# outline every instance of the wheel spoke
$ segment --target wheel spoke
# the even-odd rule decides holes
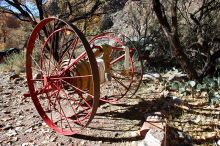
[[[112,86],[111,85],[110,87],[108,83],[103,83],[102,87],[100,88],[107,90],[102,92],[102,98],[101,100],[108,102],[113,102],[118,100],[123,97],[128,93],[129,93],[129,97],[133,96],[136,92],[140,85],[141,80],[142,76],[142,64],[141,60],[138,60],[133,57],[133,54],[137,55],[134,57],[141,58],[139,57],[139,53],[138,51],[132,43],[129,38],[122,34],[117,34],[110,32],[106,32],[102,34],[93,38],[90,42],[90,46],[95,46],[95,48],[103,47],[103,45],[107,44],[111,46],[112,51],[110,55],[111,60],[110,62],[111,70],[111,74],[112,80],[108,81],[109,82],[110,82]],[[125,70],[125,59],[126,55],[125,48],[129,48],[129,70]],[[137,74],[136,73],[138,69],[141,73]],[[108,99],[104,97],[113,97]],[[114,84],[118,87],[119,88],[115,88]],[[111,92],[110,91],[115,91],[113,92],[115,93]]]
[[[45,123],[55,131],[61,134],[68,135],[74,134],[91,122],[98,107],[99,91],[100,86],[99,82],[94,82],[99,78],[98,73],[98,69],[95,58],[89,45],[85,38],[85,37],[75,25],[70,25],[62,20],[55,18],[46,18],[36,25],[28,41],[27,48],[26,68],[28,85],[34,104]],[[74,80],[90,80],[90,84],[94,86],[92,88],[85,89],[74,85]],[[85,59],[88,64],[89,71],[88,75],[76,74],[80,72],[76,68],[80,68],[80,62],[84,61]],[[92,92],[96,90],[96,94]]]
[[[75,107],[71,105],[70,100],[71,100],[75,102],[77,106],[81,106],[80,105],[75,99],[75,98],[72,97],[72,98],[62,89],[59,90],[64,93],[69,104],[71,108],[75,114],[75,116],[77,120],[80,125],[84,125],[79,121],[79,119],[76,112],[76,108]],[[56,85],[55,86],[58,88]],[[71,98],[72,99],[70,99],[70,98]]]
[[[79,76],[65,77],[59,77],[55,78],[55,77],[50,78],[50,80],[58,80],[71,79],[84,78],[89,78],[93,76],[91,75],[82,75],[84,76]]]
[[[64,90],[61,90],[66,96],[68,100],[68,103],[70,99],[71,100],[75,102],[77,106],[77,108],[80,107],[83,109],[81,112],[85,113],[86,110],[87,111],[89,110],[82,106],[81,105],[79,102],[78,103],[74,97],[70,97]],[[83,124],[81,123],[82,119],[81,122],[79,118],[78,115],[80,112],[76,113],[76,107],[75,109],[72,105],[71,107],[72,107],[75,114],[73,115],[76,117],[77,121],[78,124],[83,125]],[[87,114],[85,115],[89,115],[89,113],[86,113]],[[72,104],[70,103],[69,103],[70,105]]]
[[[115,77],[113,76],[112,76],[115,80],[116,81],[123,87],[127,90],[130,90],[128,89],[130,88],[125,85]]]
[[[65,69],[60,73],[60,76],[64,74],[68,69],[69,71],[71,67],[81,60],[86,57],[86,52],[82,52],[78,57],[71,62],[69,62],[69,63]]]
[[[85,91],[84,91],[73,85],[69,83],[64,80],[62,80],[63,82],[67,84],[73,88],[75,89],[73,90],[77,90],[75,91],[80,92],[80,95],[82,95],[84,94],[88,97],[92,99],[94,98],[94,96],[90,94]],[[92,108],[90,104],[86,101],[86,100],[83,96],[80,98],[82,98],[85,103],[86,103],[88,107]]]

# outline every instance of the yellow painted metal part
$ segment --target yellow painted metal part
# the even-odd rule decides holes
[[[89,63],[88,64],[87,60],[82,60],[79,62],[70,69],[70,76],[86,76],[91,75],[91,71]],[[91,76],[89,77],[83,77],[75,78],[71,80],[67,81],[71,84],[83,90],[89,89],[88,88],[89,84],[91,77]],[[65,60],[62,64],[62,68],[66,68],[64,67],[67,66],[69,61],[67,60]]]
[[[85,59],[80,61],[75,65],[71,68],[68,76],[76,77],[77,76],[81,76],[81,77],[70,79],[67,82],[72,85],[79,89],[84,91],[88,90],[90,95],[93,95],[94,91],[93,90],[93,84],[92,79],[90,66],[89,62]],[[65,68],[68,64],[72,64],[68,61],[70,60],[64,60],[62,64],[62,68]],[[87,101],[91,100],[93,98],[88,95],[86,98]],[[80,91],[79,93],[81,93]]]
[[[110,73],[111,69],[110,61],[111,61],[112,46],[108,45],[109,44],[104,44],[103,46],[102,44],[103,54],[103,58],[105,66],[105,71],[106,73]]]
[[[110,74],[111,68],[111,64],[110,66],[112,48],[110,45],[105,44],[100,47],[103,49],[99,49],[94,52],[96,58],[102,56],[105,66],[105,73],[106,73]],[[74,77],[75,76],[87,76],[92,74],[91,71],[89,62],[85,59],[80,61],[70,69],[70,73],[69,75]],[[92,76],[88,77],[83,77],[75,78],[67,81],[70,83],[70,84],[82,90],[89,90],[89,94],[93,95],[93,85]],[[64,67],[68,65],[68,63],[71,64],[69,60],[64,60],[62,64],[62,68],[66,68]],[[87,100],[90,100],[88,97],[87,98]]]
[[[107,44],[104,44],[100,47],[103,49],[97,49],[94,53],[95,57],[97,58],[102,56],[103,60],[104,60],[105,68],[105,73],[110,73],[111,67],[110,62],[111,60],[112,46],[111,46]]]

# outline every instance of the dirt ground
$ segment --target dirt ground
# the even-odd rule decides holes
[[[100,106],[95,117],[90,125],[79,133],[73,136],[63,136],[56,133],[49,128],[46,125],[38,114],[30,98],[24,98],[23,93],[27,91],[27,87],[24,74],[21,74],[20,77],[13,77],[13,73],[3,72],[5,73],[1,73],[0,98],[0,145],[4,146],[9,145],[23,145],[21,146],[37,145],[41,146],[46,145],[114,145],[137,145],[144,138],[136,137],[135,132],[140,129],[143,123],[144,119],[144,112],[146,112],[148,103],[147,95],[140,97],[138,94],[133,97],[129,99],[123,99],[118,103],[113,105],[108,103],[104,104]]]
[[[123,98],[118,104],[111,104],[107,103],[100,105],[100,106],[95,117],[88,127],[84,129],[78,134],[71,136],[66,136],[60,135],[51,130],[43,121],[36,110],[30,98],[24,98],[23,93],[28,92],[25,75],[21,73],[18,77],[11,72],[1,72],[0,75],[0,132],[0,146],[15,146],[19,145],[24,146],[62,146],[73,146],[77,145],[86,146],[94,145],[101,146],[111,145],[122,146],[137,146],[144,138],[137,135],[136,133],[142,126],[146,118],[147,114],[154,112],[161,112],[167,121],[167,127],[168,131],[166,137],[167,145],[173,146],[202,145],[211,145],[216,144],[220,136],[219,126],[220,124],[219,119],[220,107],[213,107],[209,105],[206,99],[199,96],[195,99],[190,98],[190,96],[180,98],[173,96],[177,99],[171,101],[170,99],[163,96],[164,86],[158,81],[142,83],[140,88],[136,95],[131,98]]]

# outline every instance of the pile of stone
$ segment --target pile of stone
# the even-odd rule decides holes
[[[139,143],[139,146],[165,146],[166,144],[166,123],[163,118],[162,114],[159,112],[154,112],[156,113],[152,113],[145,116],[146,120],[143,124],[142,128],[138,131],[138,135],[146,137]]]

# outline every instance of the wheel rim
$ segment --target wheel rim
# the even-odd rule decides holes
[[[109,44],[107,45],[113,46],[113,50],[111,54],[111,75],[112,79],[111,81],[100,84],[101,93],[101,97],[100,100],[106,102],[114,103],[118,101],[120,99],[126,96],[128,98],[133,96],[137,91],[139,87],[142,80],[143,65],[141,59],[140,61],[140,56],[139,52],[133,44],[129,38],[122,34],[118,34],[111,32],[106,32],[95,37],[90,40],[90,46],[91,46],[93,50],[98,46],[100,46],[104,44]],[[124,59],[123,54],[124,56],[125,52],[123,49],[117,49],[120,48],[125,48],[125,47],[129,48],[130,52],[129,57],[129,76],[126,76],[122,74],[122,72],[124,68]]]
[[[47,125],[60,134],[67,135],[71,135],[76,133],[90,123],[97,111],[100,93],[99,76],[97,64],[94,56],[89,44],[81,32],[73,25],[56,18],[48,18],[41,21],[34,29],[29,40],[26,55],[26,69],[28,85],[31,97],[37,110]],[[81,69],[86,63],[86,68]]]

